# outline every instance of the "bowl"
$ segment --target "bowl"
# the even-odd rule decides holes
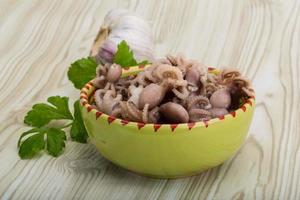
[[[109,116],[99,111],[89,104],[91,98],[95,92],[95,88],[90,81],[82,88],[80,97],[83,120],[87,130],[90,140],[96,147],[104,157],[113,163],[130,171],[143,175],[155,178],[175,178],[189,176],[197,174],[205,170],[219,165],[234,155],[242,145],[245,140],[252,118],[255,105],[255,98],[249,98],[246,103],[237,110],[222,117],[212,119],[208,121],[192,123],[172,124],[147,124],[128,121]],[[133,67],[123,70],[123,76],[126,76],[137,73],[147,66],[140,66],[138,67]],[[220,73],[215,69],[209,68],[209,73]]]

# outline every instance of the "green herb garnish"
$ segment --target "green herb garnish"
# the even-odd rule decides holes
[[[62,152],[65,145],[66,135],[64,131],[58,128],[50,127],[52,128],[43,127],[41,128],[33,128],[28,131],[24,132],[21,136],[18,142],[19,151],[19,155],[22,159],[31,158],[38,154],[40,152],[45,149],[51,155],[55,157],[59,156]],[[27,138],[23,140],[25,136],[29,136]]]
[[[83,120],[80,111],[80,103],[78,99],[74,104],[74,118],[72,126],[70,131],[70,135],[73,140],[82,143],[86,143],[87,141],[88,136],[87,132],[83,123]]]
[[[25,117],[24,122],[26,124],[35,127],[41,127],[47,124],[52,120],[57,119],[55,120],[64,119],[73,119],[73,118],[68,106],[68,102],[69,98],[68,97],[52,96],[53,97],[49,97],[47,101],[53,105],[44,104],[46,103],[41,103],[35,104]]]
[[[19,156],[23,159],[32,158],[44,150],[49,154],[55,157],[59,156],[62,153],[65,146],[66,136],[64,129],[71,126],[70,133],[70,138],[74,141],[86,144],[88,136],[80,111],[80,105],[79,100],[75,101],[74,106],[74,114],[72,114],[69,108],[69,97],[52,96],[47,99],[48,103],[41,103],[35,104],[32,108],[26,115],[24,119],[24,123],[32,127],[30,130],[22,133],[18,142],[19,152]],[[94,58],[89,57],[80,59],[71,64],[68,71],[68,77],[76,89],[80,89],[88,82],[96,77],[96,72],[97,64]],[[149,64],[147,60],[140,63],[136,61],[131,50],[125,41],[123,41],[118,45],[118,49],[114,57],[113,61],[123,67]],[[70,122],[66,126],[60,127],[49,123],[57,120],[62,120]]]
[[[93,58],[89,57],[87,58],[83,58],[78,60],[71,64],[71,65],[68,71],[68,76],[69,80],[73,83],[75,88],[80,89],[89,81],[96,77],[96,72],[97,65],[96,61]]]
[[[140,65],[144,65],[150,63],[147,61],[143,61],[139,63],[135,60],[133,53],[133,52],[130,48],[128,44],[123,40],[122,42],[118,44],[118,48],[117,51],[114,56],[113,62],[120,65],[120,66],[125,67],[135,66]]]
[[[79,99],[74,104],[74,118],[69,109],[68,101],[68,97],[53,96],[48,98],[48,102],[53,105],[42,103],[35,104],[32,108],[27,114],[24,120],[25,124],[32,126],[33,128],[23,133],[20,138],[18,142],[19,152],[19,156],[24,159],[33,157],[43,150],[45,150],[51,155],[55,157],[59,156],[62,152],[65,146],[66,135],[64,129],[71,126],[70,137],[71,135],[72,140],[83,143],[87,142],[87,132],[83,123],[81,116],[79,105]],[[51,122],[56,120],[67,120],[72,122],[65,126],[61,127],[48,124]]]

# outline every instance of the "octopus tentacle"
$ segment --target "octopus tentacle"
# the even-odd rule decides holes
[[[142,119],[144,123],[147,123],[148,121],[148,116],[149,104],[145,104],[144,109],[143,107]]]
[[[119,79],[115,84],[116,87],[127,87],[131,85],[131,81],[133,81],[129,78],[131,77],[124,77],[126,78]]]
[[[254,89],[250,87],[246,88],[247,87],[243,87],[242,90],[248,97],[254,97],[255,96]]]
[[[111,115],[111,114],[116,107],[120,102],[122,98],[122,96],[120,94],[116,95],[116,93],[112,90],[108,90],[105,94],[103,98],[102,106],[103,112],[105,112],[107,114]]]
[[[169,65],[163,64],[158,66],[154,72],[153,70],[153,76],[158,78],[159,81],[162,82],[167,79],[183,80],[183,76],[181,72],[178,68],[173,67]]]
[[[106,76],[106,75],[108,71],[109,66],[110,65],[106,64],[104,66],[100,64],[100,65],[97,66],[96,71],[96,76],[98,77],[102,76]]]
[[[169,54],[167,55],[166,56],[167,60],[174,66],[177,66],[177,61],[175,57]]]
[[[218,76],[214,74],[209,73],[208,75],[207,73],[207,81],[211,83],[215,84],[219,82],[219,76]]]
[[[120,107],[118,107],[112,110],[114,111],[111,112],[111,116],[117,117],[121,117],[121,113],[122,111]]]
[[[95,103],[98,109],[103,112],[102,105],[103,100],[103,96],[105,95],[106,90],[102,89],[98,89],[95,93],[94,95]]]
[[[184,54],[180,53],[176,56],[176,60],[177,66],[181,66],[179,65],[183,66],[181,65],[186,65],[187,61],[186,56],[185,58]]]
[[[188,83],[186,82],[188,81],[182,80],[167,79],[165,80],[160,84],[165,88],[172,88],[183,87],[187,87]]]
[[[172,102],[179,104],[183,104],[182,101],[183,103],[183,99],[181,99],[176,96],[172,98]]]
[[[103,75],[102,75],[98,77],[97,77],[92,81],[93,85],[97,88],[101,88],[100,89],[104,88],[107,82],[107,81]]]
[[[144,71],[145,73],[145,78],[151,82],[156,83],[159,81],[153,74],[154,74],[154,72],[159,65],[157,64],[153,64],[152,66],[148,68]]]
[[[140,72],[136,78],[131,81],[131,84],[136,84],[144,86],[148,85],[148,81],[146,79],[145,72]]]
[[[142,91],[145,88],[141,85],[137,86],[133,85],[130,85],[128,89],[129,95],[128,94],[129,98],[128,101],[134,102],[133,103],[137,106],[138,106],[140,95]]]
[[[183,75],[187,75],[186,74],[189,68],[193,65],[193,61],[191,61],[187,60],[183,54],[178,54],[175,59],[176,59],[176,66],[179,68]]]
[[[195,92],[200,88],[198,86],[191,83],[189,83],[187,87],[187,89],[191,92]]]
[[[113,82],[110,86],[110,89],[114,92],[112,93],[116,94],[115,84],[114,86]]]
[[[130,120],[129,117],[127,105],[127,102],[125,101],[121,101],[119,105],[121,110],[121,114],[122,118],[126,120]]]
[[[110,86],[111,88],[111,83],[108,82],[103,89],[105,90],[109,90]]]
[[[209,109],[211,106],[210,102],[208,98],[203,96],[193,96],[195,97],[190,97],[187,101],[187,109],[190,110],[195,108],[204,109]]]
[[[239,71],[237,69],[231,68],[227,68],[223,70],[221,74],[221,78],[223,82],[223,83],[228,84],[226,83],[232,82],[232,81],[235,77],[239,77],[241,75]]]
[[[211,113],[209,111],[202,109],[193,109],[189,110],[189,117],[191,122],[195,122],[207,120],[211,119]]]
[[[132,102],[128,102],[126,103],[128,114],[128,116],[130,120],[138,122],[142,122],[142,111],[140,111]]]
[[[213,108],[209,110],[213,118],[214,117],[220,117],[225,115],[228,114],[228,110],[224,108]]]
[[[161,115],[160,117],[159,107],[156,107],[151,110],[150,111],[148,114],[148,123],[157,123],[160,119]]]
[[[215,84],[211,83],[208,83],[205,87],[206,94],[209,98],[218,88]]]
[[[186,99],[188,97],[189,93],[189,92],[186,87],[181,87],[181,91],[177,90],[179,89],[173,88],[172,91],[178,98],[182,99]]]
[[[242,77],[236,77],[232,80],[232,84],[237,87],[240,88],[246,87],[245,88],[249,87],[250,84],[248,80]]]

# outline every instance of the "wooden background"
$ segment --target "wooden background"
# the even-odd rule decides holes
[[[300,103],[299,99],[300,85],[300,0],[201,0],[188,1],[172,0],[125,0],[93,0],[87,1],[55,0],[0,0],[0,199],[159,199],[300,199]],[[231,159],[220,166],[193,177],[174,180],[160,180],[145,178],[128,172],[113,165],[99,155],[95,148],[90,144],[84,145],[68,141],[65,153],[56,159],[47,155],[31,160],[19,160],[16,144],[21,132],[27,129],[22,123],[24,115],[34,103],[44,101],[51,95],[68,95],[74,99],[78,97],[78,93],[67,80],[66,73],[68,66],[72,61],[88,55],[91,45],[106,12],[110,9],[121,7],[138,12],[151,21],[155,35],[157,56],[167,53],[185,52],[187,56],[198,59],[208,65],[220,66],[225,65],[238,67],[245,74],[252,79],[257,95],[257,106],[248,139],[242,149]]]

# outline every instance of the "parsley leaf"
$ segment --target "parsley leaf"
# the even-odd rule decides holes
[[[38,128],[33,128],[23,133],[22,134],[19,139],[18,142],[18,147],[20,147],[21,143],[21,141],[23,138],[24,137],[27,135],[31,134],[32,133],[38,132],[41,130]]]
[[[88,136],[87,132],[84,125],[80,110],[80,104],[78,99],[74,104],[74,119],[69,109],[68,102],[68,97],[53,96],[48,98],[48,102],[52,105],[42,103],[34,105],[32,109],[27,114],[24,120],[25,123],[33,127],[33,128],[23,133],[20,137],[18,142],[19,152],[19,156],[23,159],[31,158],[38,154],[40,151],[45,150],[51,155],[55,157],[59,156],[62,152],[65,146],[66,137],[66,133],[62,129],[66,128],[72,125],[70,132],[71,138],[75,141],[83,143],[86,143]],[[72,120],[72,123],[59,128],[46,126],[50,121],[56,119],[67,119]]]
[[[45,130],[37,128],[33,128],[33,129],[23,133],[18,143],[19,147],[19,156],[23,159],[31,158],[38,154],[41,150],[43,150],[45,146],[44,137]],[[34,133],[33,135],[29,137],[23,142],[21,142],[21,139],[26,135],[31,134],[29,133]]]
[[[69,97],[51,96],[53,97],[49,97],[47,101],[51,104],[53,105],[53,106],[43,103],[35,104],[25,117],[24,122],[25,124],[36,127],[41,127],[45,125],[54,119],[73,119],[72,115],[68,107],[68,103]]]
[[[84,124],[83,121],[80,110],[80,104],[78,99],[74,104],[74,120],[72,124],[71,130],[70,131],[70,135],[72,139],[78,142],[82,143],[86,143],[87,141],[88,135]]]
[[[55,157],[59,156],[63,150],[63,149],[65,146],[65,144],[66,136],[64,131],[56,128],[49,128],[47,131],[47,150],[49,154]]]
[[[95,60],[93,58],[89,57],[87,58],[83,58],[72,63],[68,71],[68,77],[70,81],[74,84],[75,88],[80,89],[88,82],[94,78],[96,77],[96,72],[97,64]]]
[[[134,57],[133,52],[128,45],[124,39],[123,41],[118,44],[118,48],[117,51],[114,56],[113,62],[120,65],[120,66],[125,67],[135,66],[140,65],[144,65],[150,63],[147,61],[143,61],[140,63],[137,62]]]
[[[118,48],[116,53],[115,53],[113,61],[114,61],[114,63],[121,65],[123,67],[134,66],[138,64],[134,58],[132,50],[130,50],[130,48],[127,43],[123,40],[122,42],[118,44]]]
[[[23,159],[31,158],[33,157],[46,148],[47,152],[51,155],[56,157],[61,154],[62,151],[65,146],[65,142],[66,138],[65,132],[57,128],[33,128],[28,131],[24,132],[21,136],[18,142],[19,150],[19,156]],[[31,134],[28,138],[23,141],[21,140],[27,135]],[[45,133],[47,137],[45,142]]]

